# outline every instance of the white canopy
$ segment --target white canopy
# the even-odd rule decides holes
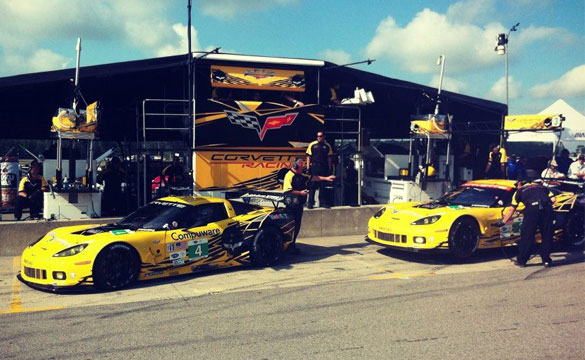
[[[539,113],[540,114],[562,114],[565,118],[563,125],[563,130],[561,134],[561,141],[566,149],[567,147],[571,152],[575,151],[578,145],[585,145],[585,116],[574,109],[564,101],[560,99]],[[551,132],[546,131],[542,132],[510,132],[507,142],[543,142],[556,144],[558,140],[558,132]]]

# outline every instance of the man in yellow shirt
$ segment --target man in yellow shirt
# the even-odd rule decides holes
[[[40,170],[38,165],[36,162],[31,164],[28,174],[22,178],[19,184],[14,216],[17,221],[21,220],[23,208],[30,207],[30,219],[40,219],[43,203],[43,192],[48,191],[48,184],[42,175],[40,175]]]

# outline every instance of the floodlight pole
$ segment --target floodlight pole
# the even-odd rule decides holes
[[[506,90],[506,115],[509,115],[509,62],[508,47],[509,37],[512,31],[517,31],[518,23],[511,27],[507,34],[498,34],[496,46],[494,50],[498,52],[498,54],[502,55],[502,50],[505,57],[505,68]],[[503,134],[504,121],[502,121],[501,131],[500,136],[500,145],[503,145],[503,140],[504,132]]]

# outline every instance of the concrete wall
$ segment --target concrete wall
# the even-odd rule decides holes
[[[367,226],[368,220],[381,205],[368,205],[360,207],[337,207],[330,209],[313,209],[304,211],[301,229],[299,236],[301,238],[367,234]],[[102,218],[100,219],[43,221],[6,221],[0,222],[0,256],[18,256],[32,242],[49,231],[59,227],[86,224],[102,224],[115,222],[118,218]]]

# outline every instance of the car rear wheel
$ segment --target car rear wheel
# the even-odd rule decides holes
[[[464,218],[456,221],[452,227],[449,236],[449,249],[452,255],[459,258],[466,258],[472,255],[477,248],[479,241],[479,230],[475,220],[468,218]]]
[[[121,289],[131,284],[137,278],[139,269],[139,260],[133,249],[129,245],[120,243],[110,245],[101,251],[96,258],[93,268],[93,275],[94,285],[99,289],[109,291]]]
[[[584,215],[585,215],[583,211],[573,211],[567,216],[563,230],[563,242],[568,245],[575,246],[582,246],[585,242],[585,233],[584,228],[585,224]]]
[[[251,263],[255,266],[269,266],[276,262],[282,253],[283,245],[283,237],[280,231],[273,227],[267,227],[259,230],[254,239],[250,253],[250,257]]]

